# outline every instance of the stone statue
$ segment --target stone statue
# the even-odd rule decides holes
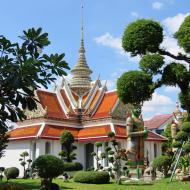
[[[127,144],[127,150],[126,150],[128,158],[130,162],[131,167],[132,167],[136,168],[137,166],[140,168],[144,168],[144,140],[147,133],[147,129],[144,127],[144,123],[142,117],[139,112],[139,110],[136,110],[133,106],[131,109],[129,108],[126,122],[126,126]]]

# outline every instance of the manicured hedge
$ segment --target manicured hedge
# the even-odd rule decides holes
[[[77,182],[81,183],[98,184],[104,184],[109,183],[110,179],[109,173],[108,172],[100,171],[79,171],[81,172],[77,172],[74,177],[74,181]]]
[[[18,177],[19,175],[19,169],[15,167],[9,167],[11,168],[6,168],[4,172],[5,175],[7,179],[14,179]]]
[[[63,169],[65,171],[78,171],[83,169],[83,167],[81,163],[77,162],[64,162],[63,166],[64,164]]]

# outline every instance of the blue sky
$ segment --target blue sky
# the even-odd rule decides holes
[[[163,46],[167,48],[174,53],[181,51],[176,42],[172,37],[172,33],[176,31],[183,20],[189,14],[190,0],[181,0],[84,0],[84,22],[86,55],[88,64],[93,71],[92,78],[94,81],[100,73],[101,80],[108,80],[109,89],[114,89],[117,78],[124,72],[138,68],[138,58],[132,58],[127,54],[122,51],[121,44],[121,37],[126,26],[131,22],[139,18],[150,18],[159,21],[165,29],[165,39]],[[66,55],[65,59],[69,64],[71,68],[75,65],[78,57],[78,53],[80,38],[80,27],[81,19],[80,0],[24,0],[7,0],[1,2],[1,11],[0,9],[1,25],[0,34],[4,35],[14,41],[18,40],[17,36],[21,35],[23,30],[32,27],[42,27],[44,31],[48,32],[51,44],[45,51],[48,53],[60,53],[64,52]],[[145,119],[149,118],[155,114],[171,113],[175,108],[175,103],[177,99],[178,88],[164,87],[156,91],[151,102],[146,102],[143,110],[143,114]]]

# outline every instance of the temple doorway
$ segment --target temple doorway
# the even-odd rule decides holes
[[[90,143],[89,143],[85,145],[86,159],[86,163],[85,161],[86,165],[85,168],[88,169],[90,169],[94,167],[94,159],[92,155],[91,154],[93,151],[94,153],[94,145]]]

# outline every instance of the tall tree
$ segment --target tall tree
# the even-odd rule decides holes
[[[190,49],[190,16],[187,16],[177,32],[174,35],[174,37],[177,41],[179,45],[183,50],[184,53],[179,52],[177,55],[173,54],[163,47],[161,45],[164,37],[163,30],[162,26],[157,22],[152,20],[146,19],[140,19],[128,25],[124,32],[122,40],[122,45],[125,51],[131,53],[131,56],[135,56],[139,55],[141,58],[139,65],[141,71],[130,71],[125,73],[118,79],[117,86],[119,98],[125,103],[140,104],[141,106],[143,102],[150,99],[155,89],[159,88],[163,85],[172,86],[177,86],[181,89],[180,99],[182,103],[183,108],[187,110],[188,116],[189,121],[190,119],[190,89],[189,85],[190,81],[190,55],[189,57]],[[172,58],[171,62],[165,61],[165,56]],[[184,63],[189,66],[187,68]]]
[[[41,86],[48,88],[48,85],[56,80],[56,75],[61,76],[66,75],[65,69],[69,69],[68,65],[63,59],[65,55],[64,54],[53,54],[49,55],[42,53],[44,48],[50,44],[48,37],[48,33],[43,33],[41,28],[36,29],[32,28],[25,31],[23,31],[23,35],[19,37],[21,41],[20,43],[14,43],[9,40],[5,37],[1,35],[0,38],[0,135],[4,137],[0,139],[0,156],[3,152],[1,143],[5,145],[7,138],[5,135],[7,130],[7,126],[6,121],[9,120],[14,122],[18,121],[18,119],[22,120],[26,118],[23,111],[24,109],[35,110],[37,107],[37,101],[34,94],[35,90]]]

